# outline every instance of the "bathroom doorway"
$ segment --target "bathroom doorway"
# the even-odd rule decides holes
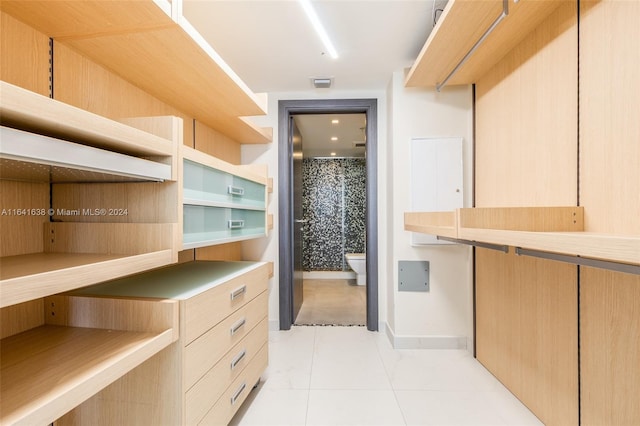
[[[280,329],[287,330],[294,324],[317,324],[366,325],[369,330],[378,331],[377,237],[376,156],[377,110],[376,100],[310,100],[306,101],[279,101],[279,184],[280,298]],[[353,127],[351,133],[338,131],[340,125]],[[366,259],[355,260],[353,253],[366,254]],[[357,275],[351,269],[360,271],[361,286],[357,286]],[[312,138],[319,138],[327,143],[317,144]],[[330,123],[321,130],[320,122]],[[304,143],[305,133],[309,143]]]
[[[294,159],[294,234],[300,226],[300,231],[295,238],[295,244],[301,248],[294,250],[296,268],[294,274],[302,274],[302,299],[298,313],[294,316],[294,325],[321,325],[366,326],[366,278],[365,274],[366,208],[366,117],[365,113],[340,114],[302,114],[292,115],[294,135],[294,153],[302,153]]]

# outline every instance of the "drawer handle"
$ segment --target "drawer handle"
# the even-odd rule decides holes
[[[231,336],[233,336],[239,329],[245,325],[247,319],[243,318],[241,319],[231,326],[230,331]]]
[[[232,301],[236,299],[238,297],[246,293],[246,285],[244,285],[232,291],[230,295]]]
[[[228,228],[231,229],[239,229],[244,228],[245,224],[245,221],[243,220],[235,220],[231,219],[233,220],[228,220]]]
[[[241,196],[244,195],[245,191],[243,187],[236,187],[232,185],[229,185],[228,188],[228,194]]]
[[[240,396],[245,389],[246,387],[246,383],[242,383],[242,384],[235,392],[231,397],[231,405],[234,405],[236,401]]]
[[[246,355],[246,349],[243,349],[231,362],[231,370],[234,370],[237,365]]]

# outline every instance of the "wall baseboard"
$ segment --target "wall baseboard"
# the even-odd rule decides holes
[[[391,344],[394,349],[467,349],[467,336],[399,336],[394,334],[388,324],[385,324],[385,332]]]

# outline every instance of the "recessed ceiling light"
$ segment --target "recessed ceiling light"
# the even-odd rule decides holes
[[[338,119],[334,119],[330,122],[333,124],[339,124],[339,120]]]
[[[307,15],[309,19],[317,34],[321,40],[330,56],[334,59],[338,59],[338,54],[334,47],[316,13],[316,12],[311,3],[310,0],[298,0]]]
[[[336,156],[336,152],[331,152],[331,156]]]
[[[334,136],[332,138],[331,136],[331,141],[337,141],[338,139],[338,137]]]

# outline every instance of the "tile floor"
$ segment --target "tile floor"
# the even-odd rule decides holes
[[[332,324],[337,325],[366,325],[366,286],[356,286],[355,280],[341,279],[305,279],[303,283],[303,303],[295,322],[298,325]]]
[[[435,425],[543,425],[540,421],[509,392],[465,350],[394,350],[383,333],[370,332],[364,327],[338,327],[334,326],[294,327],[289,331],[270,332],[269,366],[258,387],[251,392],[247,400],[232,421],[232,425]]]

